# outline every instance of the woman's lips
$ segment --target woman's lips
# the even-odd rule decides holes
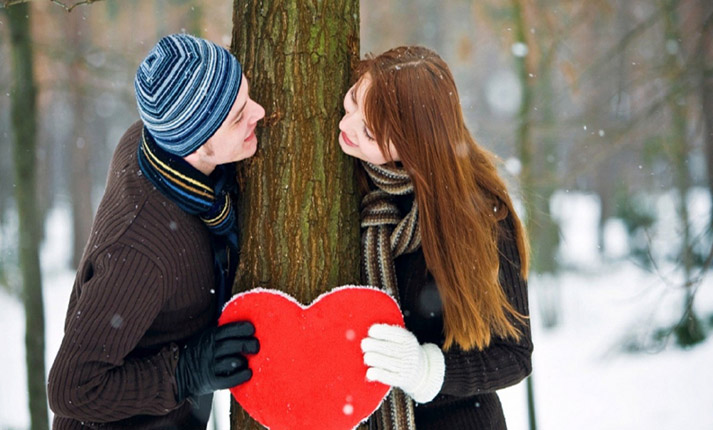
[[[341,134],[344,141],[348,146],[357,147],[357,145],[350,140],[347,136],[345,132],[341,131],[343,132]]]

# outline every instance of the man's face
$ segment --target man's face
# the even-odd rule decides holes
[[[249,83],[243,74],[241,85],[235,101],[225,120],[212,136],[204,143],[205,155],[212,164],[219,165],[234,162],[248,158],[254,155],[257,149],[257,139],[255,133],[256,123],[266,115],[263,107],[249,97]]]

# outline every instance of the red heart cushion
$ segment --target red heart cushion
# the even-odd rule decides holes
[[[272,430],[328,429],[339,430],[352,429],[374,412],[388,392],[390,387],[380,383],[367,381],[360,343],[373,323],[381,323],[404,326],[403,317],[397,304],[388,294],[374,288],[348,286],[335,289],[319,297],[308,307],[303,306],[290,296],[275,290],[257,289],[236,295],[226,306],[218,323],[246,320],[253,322],[261,349],[256,355],[248,356],[249,365],[253,372],[251,380],[230,390],[234,398],[255,420]]]

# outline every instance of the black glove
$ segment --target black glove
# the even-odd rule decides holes
[[[217,327],[207,329],[180,351],[176,369],[177,401],[181,402],[187,397],[208,394],[220,389],[230,388],[249,380],[253,373],[247,366],[247,360],[243,354],[256,354],[259,349],[259,341],[253,336],[255,327],[249,322],[236,322]]]

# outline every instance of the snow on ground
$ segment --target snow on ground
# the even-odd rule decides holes
[[[553,200],[553,209],[562,222],[562,245],[560,257],[569,269],[555,278],[534,278],[530,280],[530,300],[535,348],[533,380],[538,427],[545,430],[586,429],[709,430],[713,428],[713,333],[705,343],[684,351],[674,347],[634,354],[622,352],[621,345],[676,320],[682,306],[683,291],[677,286],[680,276],[670,265],[661,264],[656,274],[649,273],[628,262],[611,262],[611,257],[623,255],[628,250],[621,223],[613,222],[606,227],[607,258],[601,258],[596,248],[597,201],[590,196],[564,192]],[[24,314],[20,300],[0,289],[0,367],[2,374],[0,389],[0,430],[29,428],[24,357]],[[66,210],[58,209],[48,219],[48,239],[43,245],[42,253],[47,343],[47,371],[61,342],[63,322],[74,273],[68,270],[69,219]],[[528,429],[525,383],[500,391],[510,430]],[[713,311],[713,276],[709,274],[699,289],[696,303],[699,316],[709,317]],[[218,429],[228,429],[229,393],[223,390],[216,398]],[[559,311],[560,324],[552,329],[543,329],[541,314],[553,304]],[[699,219],[707,217],[708,202],[702,194],[694,194],[691,203]],[[675,233],[668,232],[666,238],[674,248]],[[659,205],[666,207],[667,195]],[[666,225],[676,225],[670,218]]]

